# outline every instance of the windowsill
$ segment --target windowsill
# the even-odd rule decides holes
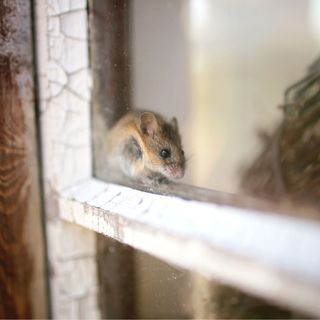
[[[92,178],[65,189],[61,194],[59,201],[61,218],[83,226],[155,256],[179,267],[200,273],[208,277],[220,279],[226,283],[292,308],[316,316],[320,314],[318,302],[320,298],[320,256],[317,252],[320,247],[320,223],[292,216],[275,214],[267,209],[258,211],[249,207],[248,202],[241,200],[237,196],[175,184],[155,190],[148,187],[139,187],[155,193],[152,193],[104,182]],[[190,197],[197,200],[186,200]],[[233,207],[236,201],[237,207]]]

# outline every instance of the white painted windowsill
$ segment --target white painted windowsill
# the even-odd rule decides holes
[[[268,212],[264,212],[211,203],[189,200],[149,193],[105,182],[90,178],[63,190],[59,199],[60,214],[62,218],[100,233],[155,256],[179,267],[200,273],[210,278],[219,279],[225,283],[236,286],[254,294],[314,315],[320,316],[320,223],[312,220],[307,220]]]

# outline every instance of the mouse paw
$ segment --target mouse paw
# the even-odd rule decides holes
[[[142,183],[150,186],[150,185],[154,187],[154,186],[158,186],[169,183],[169,180],[165,177],[161,175],[150,175],[148,176],[142,177],[140,180]]]

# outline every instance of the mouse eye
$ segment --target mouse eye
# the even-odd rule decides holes
[[[169,158],[171,156],[171,152],[170,150],[165,148],[166,149],[162,149],[160,152],[160,156],[163,158]]]

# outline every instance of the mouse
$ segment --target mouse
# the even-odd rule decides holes
[[[169,121],[159,114],[154,112],[135,110],[127,113],[119,119],[107,134],[107,161],[109,170],[117,170],[127,177],[134,180],[138,180],[145,183],[151,183],[156,182],[160,183],[167,182],[171,180],[180,179],[184,176],[186,165],[186,161],[178,126],[177,119],[174,117]]]

